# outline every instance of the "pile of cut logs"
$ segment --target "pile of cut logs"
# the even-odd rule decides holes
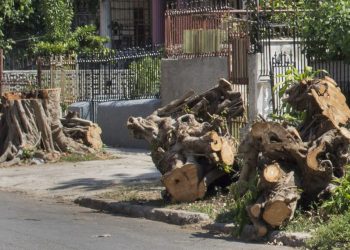
[[[292,86],[285,92],[287,96],[284,101],[291,105],[296,111],[305,112],[305,117],[298,128],[274,122],[260,121],[253,124],[248,135],[240,146],[239,150],[245,162],[237,185],[251,181],[258,176],[258,186],[260,195],[255,204],[246,208],[255,228],[256,237],[262,237],[271,229],[286,223],[293,217],[298,201],[308,202],[316,200],[331,194],[334,185],[330,182],[335,178],[344,177],[345,167],[348,161],[348,149],[350,142],[350,132],[346,127],[350,118],[350,110],[346,103],[346,99],[332,78],[326,77],[322,79],[306,80]]]
[[[157,110],[146,118],[136,117],[130,117],[127,123],[128,128],[135,138],[144,139],[150,143],[152,151],[151,155],[154,163],[162,175],[162,182],[166,188],[168,196],[174,201],[192,201],[203,198],[211,184],[227,174],[227,169],[232,168],[237,149],[235,141],[230,135],[227,124],[227,120],[244,115],[244,109],[241,94],[233,90],[232,84],[222,78],[216,87],[197,96],[192,90],[184,96]]]
[[[101,129],[95,124],[78,118],[71,114],[72,117],[67,117],[67,119],[62,119],[61,115],[60,96],[60,89],[44,89],[42,90],[27,92],[10,92],[6,93],[1,97],[0,136],[0,166],[7,166],[19,163],[26,152],[32,152],[36,158],[41,158],[46,161],[57,160],[61,154],[66,152],[83,154],[88,152],[92,153],[98,151],[102,146],[102,142],[100,137]]]
[[[348,149],[350,142],[350,132],[346,127],[350,118],[350,110],[346,103],[346,99],[334,80],[328,77],[305,80],[291,86],[286,92],[286,101],[294,110],[305,113],[301,126],[296,127],[290,126],[283,122],[279,123],[265,120],[255,122],[237,150],[237,145],[227,129],[227,119],[242,116],[244,112],[241,94],[234,91],[232,85],[222,78],[216,87],[200,95],[196,95],[192,92],[157,110],[146,118],[129,117],[127,125],[134,137],[147,140],[152,147],[152,158],[156,166],[163,176],[162,181],[173,201],[192,201],[203,198],[210,184],[227,174],[223,169],[228,166],[232,166],[237,153],[244,159],[244,165],[240,172],[240,177],[235,185],[243,195],[250,183],[258,178],[258,187],[259,197],[254,204],[247,207],[247,212],[254,226],[253,230],[256,237],[265,236],[269,230],[287,223],[293,216],[298,202],[308,203],[331,194],[334,187],[331,180],[343,177],[348,159]]]

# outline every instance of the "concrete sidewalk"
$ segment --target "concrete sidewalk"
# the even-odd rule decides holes
[[[126,149],[109,149],[108,151],[116,154],[119,158],[114,160],[94,161],[90,161],[74,163],[69,162],[19,167],[7,168],[0,169],[0,190],[4,191],[19,192],[43,198],[60,198],[71,201],[80,196],[91,196],[111,190],[112,187],[119,184],[125,184],[135,182],[148,182],[160,179],[160,174],[154,166],[148,152],[144,150]]]

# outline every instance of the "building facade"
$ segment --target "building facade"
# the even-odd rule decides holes
[[[166,9],[177,9],[181,10],[193,8],[232,8],[239,9],[243,7],[243,0],[99,0],[100,2],[99,10],[100,22],[100,34],[110,38],[109,48],[118,49],[128,47],[141,47],[147,45],[152,45],[163,44],[165,39],[164,31],[165,15]]]
[[[164,42],[164,17],[166,2],[165,0],[100,0],[100,34],[111,38],[108,47],[116,49],[128,47],[138,47],[153,44],[160,44]]]

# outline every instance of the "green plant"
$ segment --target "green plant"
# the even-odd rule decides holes
[[[328,222],[323,224],[314,231],[313,236],[308,242],[307,240],[307,245],[308,249],[324,250],[339,249],[350,249],[350,212],[348,209],[344,214],[332,216]]]
[[[344,177],[339,179],[335,179],[334,182],[337,186],[332,192],[331,196],[328,200],[324,201],[321,207],[324,212],[328,214],[339,214],[349,209],[350,205],[350,175],[348,172]]]
[[[39,41],[33,45],[33,54],[44,56],[51,55],[75,54],[102,53],[108,53],[109,49],[104,46],[108,41],[107,37],[102,37],[96,34],[96,27],[92,25],[78,27],[74,32],[70,32],[64,40],[46,41]]]
[[[315,78],[321,73],[328,74],[325,70],[320,70],[314,71],[312,67],[306,66],[301,73],[297,68],[293,67],[287,70],[285,74],[279,75],[277,76],[284,78],[284,81],[276,84],[273,88],[273,92],[281,99],[285,96],[287,90],[294,85],[301,83],[303,81],[307,82]],[[306,114],[305,111],[303,112],[298,111],[292,108],[292,106],[286,102],[283,101],[280,110],[279,110],[271,115],[271,118],[275,120],[282,121],[286,122],[294,126],[298,126],[304,119]]]
[[[28,160],[33,158],[35,152],[34,149],[28,148],[23,148],[21,157],[23,161],[24,160]]]
[[[232,198],[228,206],[230,207],[229,212],[232,216],[233,222],[237,223],[237,227],[234,231],[233,234],[238,237],[240,236],[245,225],[250,224],[250,220],[246,210],[247,206],[253,204],[256,200],[258,196],[257,183],[257,178],[250,182],[251,183],[246,183],[248,191],[242,196],[240,190],[242,187],[243,183],[239,183],[237,186],[237,183],[232,184],[230,188],[230,194]]]
[[[135,98],[144,96],[155,95],[159,93],[160,83],[160,63],[161,61],[159,57],[155,58],[150,56],[137,60],[136,60],[130,64],[129,68],[132,74],[131,84],[133,84],[131,92],[131,97]]]
[[[349,31],[350,29],[350,1],[346,0],[338,0],[320,1],[304,0],[305,8],[308,11],[299,12],[297,19],[299,24],[300,35],[305,41],[305,50],[308,56],[312,58],[324,60],[332,60],[343,59],[350,60],[350,45],[349,47],[350,35]]]
[[[10,49],[13,42],[11,38],[6,36],[6,32],[9,27],[16,24],[22,24],[29,16],[32,13],[31,0],[1,0],[0,3],[0,48],[6,49]]]

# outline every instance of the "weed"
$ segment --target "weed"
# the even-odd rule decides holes
[[[329,222],[318,227],[313,234],[313,236],[307,243],[307,247],[311,249],[321,250],[340,249],[350,249],[350,226],[349,228],[350,220],[350,211],[346,211],[343,215],[335,215],[331,216]]]
[[[327,214],[339,214],[344,212],[344,211],[349,209],[350,205],[350,175],[347,170],[347,174],[342,178],[341,179],[337,179],[334,181],[337,185],[337,186],[333,191],[331,197],[322,204],[321,209]],[[349,166],[346,167],[349,168]]]

